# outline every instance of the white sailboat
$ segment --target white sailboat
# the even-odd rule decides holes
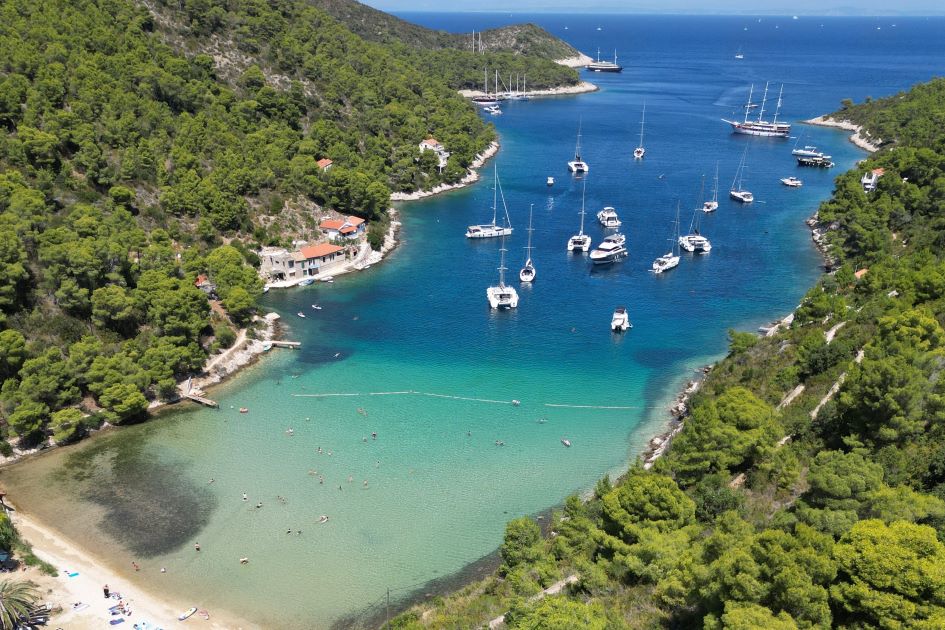
[[[465,234],[467,238],[489,238],[510,235],[514,229],[511,227],[507,207],[504,198],[504,194],[501,193],[501,185],[497,173],[497,167],[494,166],[494,175],[495,181],[494,185],[493,216],[492,222],[489,224],[469,225]],[[497,225],[497,202],[499,193],[502,197],[503,206],[505,211],[506,225],[504,226]]]
[[[757,106],[750,101],[753,91],[753,84],[750,89],[748,101],[745,106],[745,115],[743,121],[722,120],[731,125],[733,133],[759,136],[789,138],[791,127],[789,123],[779,123],[777,119],[782,105],[783,83],[780,90],[773,120],[770,122],[763,120],[769,85],[766,83],[762,100],[757,120],[749,120],[748,116],[751,110]]]
[[[669,240],[671,244],[670,251],[656,259],[652,265],[652,271],[657,274],[662,273],[678,266],[680,262],[680,256],[677,248],[679,244],[678,242],[679,210],[680,212],[679,202],[677,202],[677,210],[673,234]]]
[[[640,136],[639,145],[634,149],[633,154],[635,159],[643,159],[645,153],[645,149],[643,145],[644,126],[645,118],[645,101],[643,107],[641,118],[640,129]]]
[[[520,280],[523,282],[529,283],[534,281],[536,275],[536,271],[531,257],[532,245],[532,234],[534,230],[532,226],[533,204],[531,204],[530,208],[528,234],[528,243],[526,247],[526,260],[524,265],[519,274]]]
[[[742,47],[740,45],[735,55],[735,59],[740,60],[744,59],[744,55],[742,51]]]
[[[579,121],[579,125],[576,144],[574,159],[568,162],[568,168],[573,173],[585,173],[589,172],[589,166],[586,162],[582,160],[581,153],[581,121]]]
[[[485,107],[497,106],[498,102],[497,97],[489,95],[488,84],[488,72],[487,68],[484,68],[484,96],[477,96],[472,98],[472,102],[478,105]]]
[[[580,213],[581,217],[580,229],[578,234],[572,236],[569,240],[567,246],[567,251],[579,251],[586,252],[590,249],[591,243],[591,237],[583,232],[585,212],[586,177],[583,182],[582,195],[582,208]]]
[[[737,171],[730,192],[731,198],[742,203],[753,203],[753,195],[750,191],[744,190],[743,185],[744,170],[746,166],[748,146],[747,143]]]
[[[503,240],[500,249],[499,281],[498,285],[488,287],[486,293],[491,309],[510,308],[516,308],[518,303],[518,295],[515,289],[504,284],[505,258],[506,249],[503,235]]]
[[[704,201],[703,206],[703,212],[708,213],[715,211],[718,207],[718,162],[717,160],[715,175],[713,185],[713,195],[711,200]]]

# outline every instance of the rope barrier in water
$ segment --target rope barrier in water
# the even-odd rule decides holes
[[[461,396],[427,392],[421,392],[413,390],[406,390],[402,391],[376,392],[336,393],[290,394],[294,397],[309,398],[319,398],[342,397],[413,395],[455,400],[517,406],[521,403],[516,400],[500,400]],[[543,406],[551,408],[616,410],[635,410],[661,408],[657,406],[643,405],[630,406],[608,405],[583,405],[573,404],[543,403]]]

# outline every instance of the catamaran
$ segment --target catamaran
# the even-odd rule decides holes
[[[748,148],[747,143],[741,159],[734,179],[730,191],[731,198],[742,203],[752,203],[754,199],[751,192],[743,189],[743,174],[746,167],[746,163]]]
[[[657,274],[662,273],[678,266],[680,262],[680,257],[677,248],[678,244],[679,206],[679,202],[677,202],[677,210],[673,234],[669,239],[671,246],[670,251],[663,255],[655,259],[652,265],[652,271]]]
[[[589,165],[581,159],[581,123],[579,120],[579,124],[574,159],[568,162],[568,167],[571,172],[576,173],[585,173],[589,172]]]
[[[586,66],[587,70],[595,72],[610,72],[614,73],[621,72],[623,68],[617,62],[617,54],[615,49],[614,54],[614,61],[612,62],[600,60],[600,48],[598,48],[596,61],[591,63]]]
[[[497,217],[497,205],[498,195],[501,194],[501,185],[497,173],[497,167],[494,166],[494,174],[495,180],[494,187],[493,212],[493,221],[489,224],[484,224],[468,226],[466,233],[466,238],[480,238],[503,237],[512,233],[513,229],[511,226],[507,208],[503,193],[502,198],[503,206],[505,211],[506,225],[502,226],[497,225],[496,221]]]
[[[534,281],[536,275],[536,271],[531,257],[532,245],[532,232],[534,231],[532,226],[533,204],[531,204],[530,208],[528,234],[528,243],[526,247],[526,261],[519,275],[521,281],[530,283]]]
[[[579,251],[586,252],[590,249],[591,243],[591,237],[583,232],[585,212],[585,203],[586,177],[583,181],[582,196],[582,208],[580,213],[581,217],[580,229],[578,234],[572,236],[569,240],[567,246],[567,251]]]
[[[713,187],[713,195],[711,200],[704,201],[702,211],[708,213],[715,211],[718,207],[718,161],[716,164],[716,169]]]
[[[781,123],[777,122],[780,108],[782,104],[783,84],[780,91],[773,121],[769,122],[763,119],[769,84],[766,84],[757,120],[749,120],[749,111],[755,107],[751,100],[753,92],[753,84],[750,89],[748,101],[745,106],[745,115],[742,122],[721,119],[731,125],[734,133],[751,135],[788,138],[790,134],[791,125],[787,123]]]
[[[643,107],[641,118],[640,129],[640,136],[639,145],[634,149],[633,153],[634,159],[642,159],[645,154],[645,149],[643,145],[644,126],[645,118],[645,101]]]
[[[509,308],[516,308],[518,303],[518,295],[515,289],[504,284],[505,258],[506,249],[503,235],[503,240],[500,249],[499,282],[497,286],[491,286],[487,288],[487,298],[492,309]]]
[[[689,234],[681,236],[677,239],[679,246],[689,252],[698,253],[708,253],[711,249],[711,243],[705,236],[701,235],[699,227],[700,220],[699,209],[693,210],[693,216],[691,220]],[[704,177],[703,175],[702,188],[704,193]],[[699,197],[702,198],[702,192]]]

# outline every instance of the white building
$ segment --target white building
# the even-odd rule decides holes
[[[436,152],[438,159],[438,170],[442,172],[446,165],[450,154],[436,139],[431,137],[424,140],[418,145],[421,152],[429,150]]]

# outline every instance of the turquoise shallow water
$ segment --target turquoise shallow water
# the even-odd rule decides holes
[[[16,502],[128,571],[132,559],[143,566],[142,574],[130,575],[188,605],[227,610],[267,627],[306,628],[367,619],[391,587],[394,601],[429,591],[428,581],[452,574],[497,548],[506,520],[556,505],[569,493],[588,489],[603,473],[620,471],[645,443],[675,390],[698,367],[724,353],[726,328],[752,329],[791,310],[819,274],[819,261],[803,221],[831,191],[833,177],[863,156],[838,131],[798,127],[804,141],[831,151],[839,166],[833,171],[796,170],[787,141],[733,137],[719,120],[743,103],[749,81],[786,80],[784,116],[790,121],[822,114],[846,96],[860,97],[874,80],[887,93],[928,77],[941,50],[904,52],[898,39],[870,49],[860,44],[871,30],[854,20],[829,22],[830,33],[805,40],[805,48],[768,51],[734,67],[731,55],[741,40],[739,19],[730,17],[725,38],[712,45],[693,37],[693,18],[653,18],[648,30],[659,33],[640,60],[619,76],[593,76],[603,89],[596,94],[509,104],[496,123],[504,146],[496,159],[516,231],[507,246],[513,275],[521,264],[529,203],[535,207],[537,283],[521,288],[517,312],[490,313],[484,289],[496,279],[498,241],[470,242],[462,237],[466,225],[489,219],[491,168],[477,186],[402,207],[402,244],[384,264],[333,283],[268,295],[266,306],[283,314],[288,337],[304,343],[299,351],[275,351],[247,374],[212,392],[222,410],[189,409],[49,454],[3,472],[2,478]],[[588,231],[597,243],[603,234],[592,215],[604,205],[614,205],[624,220],[632,256],[612,269],[591,269],[585,258],[566,254],[564,244],[577,227],[582,183],[566,174],[578,119],[583,118],[585,157],[592,166],[587,181]],[[664,252],[677,199],[682,200],[684,228],[704,174],[710,179],[719,161],[721,208],[702,223],[715,248],[660,277],[646,272],[653,258]],[[727,201],[726,193],[746,142],[750,142],[748,184],[761,203],[742,208]],[[639,164],[630,159],[644,98],[647,104],[647,159]],[[635,328],[623,337],[609,333],[610,314],[617,304],[628,305]],[[940,22],[910,22],[916,41],[939,47]],[[604,37],[632,37],[641,19],[612,19]],[[567,36],[587,50],[597,36],[588,23]],[[800,190],[785,189],[777,180],[792,173],[806,181]],[[543,183],[549,174],[559,181],[550,189]],[[849,71],[869,66],[872,77]]]

